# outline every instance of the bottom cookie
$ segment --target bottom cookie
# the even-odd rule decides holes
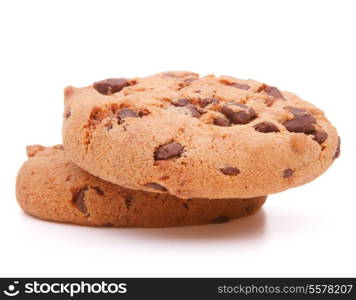
[[[208,224],[213,223],[223,223],[235,218],[247,216],[256,213],[264,203],[267,196],[245,199],[181,199],[168,194],[158,194],[147,192],[127,189],[107,182],[95,177],[73,164],[67,159],[62,146],[46,147],[36,145],[27,147],[27,153],[29,158],[20,169],[17,178],[16,187],[17,201],[24,211],[34,216],[47,220],[93,226],[138,227],[161,227]]]

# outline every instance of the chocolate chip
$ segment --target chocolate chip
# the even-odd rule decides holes
[[[130,84],[128,80],[124,78],[111,78],[100,81],[94,83],[93,86],[99,93],[106,95],[112,95],[112,94],[120,91],[125,87],[129,86]]]
[[[204,114],[207,113],[208,110],[203,108],[197,108],[197,110],[198,110],[200,114]]]
[[[231,86],[239,89],[243,89],[246,90],[250,89],[250,86],[246,84],[236,83],[229,85]]]
[[[258,90],[259,92],[263,91],[267,93],[269,95],[275,98],[279,99],[285,99],[282,94],[278,89],[278,88],[272,86],[264,85]]]
[[[199,118],[201,114],[198,110],[194,105],[189,105],[188,108],[190,110],[192,117],[194,117]]]
[[[198,79],[196,78],[186,78],[188,79],[184,79],[184,82],[188,84],[188,85],[192,83],[194,81]]]
[[[225,105],[221,108],[221,112],[234,124],[246,124],[250,122],[256,118],[257,116],[256,112],[251,108],[250,108],[243,104],[237,103],[232,103]],[[232,109],[230,105],[235,105],[240,107],[244,109],[242,110],[237,112]]]
[[[72,197],[72,201],[76,206],[82,213],[86,214],[88,213],[87,208],[85,204],[85,194],[89,187],[85,186],[74,192]]]
[[[123,119],[130,117],[133,118],[140,118],[144,116],[149,114],[150,112],[147,110],[141,110],[137,112],[131,109],[127,108],[123,108],[117,113],[117,117],[119,121],[119,125]]]
[[[168,190],[163,186],[159,184],[153,182],[149,182],[149,183],[144,184],[144,186],[149,187],[156,190],[165,192],[166,191]]]
[[[232,167],[227,167],[223,168],[220,168],[220,171],[225,175],[235,176],[239,174],[240,172],[240,170],[236,168]]]
[[[315,136],[313,137],[313,141],[314,140],[320,144],[322,144],[327,139],[328,135],[325,131],[321,130],[315,130],[311,132],[311,135]]]
[[[175,142],[172,142],[158,147],[154,153],[154,159],[157,160],[164,160],[169,159],[175,157],[179,157],[182,153],[184,149],[180,144]]]
[[[125,195],[124,198],[124,202],[127,209],[129,209],[132,204],[134,199],[133,197],[129,195]]]
[[[117,118],[121,120],[122,120],[128,117],[137,118],[139,117],[138,113],[135,111],[131,109],[127,108],[124,108],[120,110],[117,114]]]
[[[98,187],[92,186],[91,188],[95,190],[96,193],[100,196],[104,196],[104,193],[100,187]]]
[[[289,169],[285,169],[283,173],[283,177],[286,178],[287,178],[293,175],[294,171],[293,170],[288,168]]]
[[[64,118],[67,119],[71,116],[71,111],[69,110],[64,113]]]
[[[231,125],[229,120],[225,118],[219,117],[217,118],[215,118],[213,122],[214,122],[214,124],[218,126],[222,126],[227,127]]]
[[[286,109],[294,115],[303,114],[303,113],[307,113],[307,111],[305,109],[297,108],[289,106],[287,106],[283,108]]]
[[[316,122],[315,118],[311,115],[307,113],[303,113],[305,114],[295,114],[293,119],[287,121],[282,124],[287,128],[288,131],[293,132],[300,133],[304,133],[308,134],[314,131],[315,129]]]
[[[233,82],[223,79],[219,81],[221,82],[220,83],[230,86],[241,89],[247,90],[251,87],[249,85],[240,83]]]
[[[215,218],[212,220],[211,221],[212,224],[217,224],[226,223],[230,221],[230,220],[226,215],[222,215],[220,216],[219,216]]]
[[[246,207],[245,206],[245,211],[249,213],[252,213],[255,209],[256,207],[254,205],[250,205]]]
[[[341,139],[342,138],[338,137],[338,145],[336,149],[336,151],[333,158],[334,159],[338,158],[340,156],[341,146]]]
[[[175,99],[170,102],[175,106],[182,107],[192,104],[191,103],[188,99],[184,98],[180,98],[182,99]]]
[[[199,101],[200,106],[205,107],[208,105],[213,104],[218,104],[220,102],[219,99],[212,97],[211,98],[207,98],[201,99]]]
[[[283,108],[286,109],[294,115],[294,118],[283,123],[283,124],[289,131],[302,133],[311,134],[314,132],[316,132],[315,127],[316,122],[315,118],[304,109],[300,108],[290,107],[292,106],[287,106]]]
[[[276,132],[280,132],[279,128],[273,123],[271,122],[263,121],[253,126],[256,131],[264,133]]]

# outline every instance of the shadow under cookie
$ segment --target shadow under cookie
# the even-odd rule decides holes
[[[28,146],[27,151],[29,159],[23,165],[18,174],[16,187],[17,199],[23,210],[29,214],[46,220],[92,226],[137,227],[163,227],[196,225],[227,222],[231,219],[252,215],[259,210],[266,200],[267,196],[244,199],[181,199],[168,194],[161,194],[127,189],[110,183],[97,178],[73,164],[67,158],[62,146],[46,147],[37,146]]]

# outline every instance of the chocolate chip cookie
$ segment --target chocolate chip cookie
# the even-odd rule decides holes
[[[182,198],[249,198],[278,192],[310,182],[324,172],[339,154],[339,140],[337,132],[320,109],[293,94],[254,80],[242,80],[228,76],[217,77],[213,75],[202,77],[190,72],[166,72],[143,78],[113,78],[95,82],[91,85],[83,88],[66,87],[65,92],[65,106],[63,131],[64,145],[70,160],[95,176],[130,189],[169,194]]]
[[[18,174],[17,183],[17,198],[20,205],[26,212],[37,217],[47,220],[94,226],[113,226],[126,227],[130,226],[145,227],[157,227],[191,225],[227,222],[231,219],[250,215],[256,212],[265,202],[266,196],[247,199],[190,199],[184,200],[170,195],[131,190],[106,182],[91,175],[70,162],[67,158],[61,145],[48,148],[37,146],[28,146],[27,150],[29,159],[25,162]],[[157,188],[152,184],[153,189]]]

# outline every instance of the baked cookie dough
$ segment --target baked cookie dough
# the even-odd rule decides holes
[[[113,78],[96,82],[84,88],[66,87],[65,92],[65,104],[63,134],[64,146],[71,161],[101,179],[132,189],[171,194],[181,198],[250,198],[278,192],[307,183],[319,176],[329,167],[338,155],[339,141],[337,132],[321,110],[291,93],[254,80],[242,80],[228,76],[213,76],[200,77],[194,72],[166,72],[143,78]]]
[[[16,189],[18,202],[25,212],[42,219],[61,222],[95,226],[140,227],[160,227],[207,224],[212,223],[224,223],[231,219],[250,215],[258,211],[268,197],[264,196],[248,199],[188,199],[184,200],[170,195],[131,190],[104,181],[91,175],[70,162],[67,158],[61,145],[47,148],[37,145],[27,147],[28,159],[18,173]]]

